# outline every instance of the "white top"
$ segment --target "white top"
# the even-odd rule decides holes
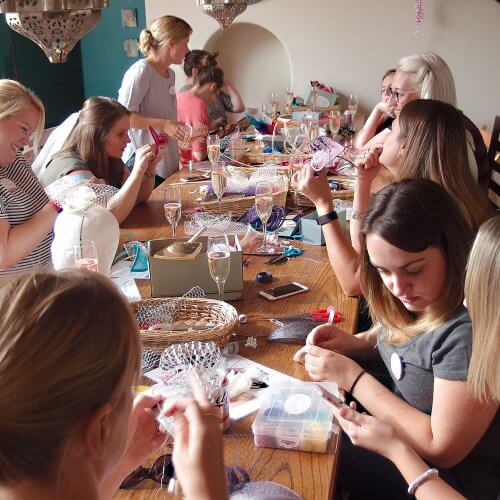
[[[159,74],[145,59],[141,59],[132,65],[124,75],[118,97],[118,101],[132,112],[151,118],[177,120],[177,104],[175,92],[175,74],[169,67],[167,79]],[[179,164],[179,154],[177,141],[169,137],[168,146],[162,150],[162,158],[157,165],[157,174],[164,178],[168,178],[178,170]],[[125,163],[134,154],[135,150],[143,145],[154,143],[149,130],[139,129],[130,129],[131,142],[127,147],[122,158]]]
[[[48,198],[42,186],[37,179],[34,173],[21,154],[18,154],[12,164],[8,167],[0,167],[0,218],[8,221],[11,227],[22,224],[30,219],[47,204]],[[12,267],[6,270],[0,270],[0,278],[6,275],[22,272],[51,264],[51,245],[54,233],[50,232],[39,245],[34,248],[32,252]]]

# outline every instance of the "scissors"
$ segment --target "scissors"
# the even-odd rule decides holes
[[[270,264],[281,264],[287,262],[290,258],[300,256],[303,252],[302,250],[297,248],[292,245],[289,245],[283,249],[282,254],[269,260],[267,263]]]

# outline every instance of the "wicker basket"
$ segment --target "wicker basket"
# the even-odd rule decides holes
[[[139,322],[141,342],[143,346],[156,352],[161,352],[170,345],[194,341],[213,341],[221,348],[229,342],[232,332],[238,321],[238,313],[234,307],[222,301],[200,298],[154,298],[136,301],[131,303],[134,314]],[[180,323],[181,328],[185,328],[190,322],[195,327],[204,324],[208,327],[201,329],[151,330],[146,329],[151,325],[145,324],[137,314],[141,311],[140,316],[146,315],[149,307],[152,311],[162,306],[174,306],[175,310],[170,324]],[[156,318],[152,323],[162,323]]]
[[[213,213],[222,213],[231,212],[233,216],[240,216],[247,212],[255,203],[255,196],[242,196],[236,195],[234,196],[229,196],[223,197],[221,204],[217,201],[202,202],[200,206],[204,212]],[[283,190],[273,193],[273,205],[280,205],[284,207],[286,203],[287,191]]]
[[[249,164],[263,164],[267,162],[277,164],[282,164],[290,162],[290,156],[297,156],[297,154],[291,153],[270,153],[256,152],[254,153],[246,153],[239,158],[239,161]],[[305,160],[310,159],[312,155],[309,153],[302,153],[300,156]]]

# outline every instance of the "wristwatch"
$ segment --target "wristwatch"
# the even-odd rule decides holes
[[[316,221],[318,225],[323,225],[329,223],[338,219],[338,215],[336,211],[334,209],[333,211],[324,215],[316,217]]]

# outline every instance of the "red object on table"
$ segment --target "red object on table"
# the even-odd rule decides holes
[[[327,323],[329,319],[330,315],[330,311],[327,309],[320,309],[311,312],[311,318],[315,321]],[[342,320],[342,316],[340,312],[336,310],[335,309],[334,317],[333,321],[334,323],[339,322]]]

